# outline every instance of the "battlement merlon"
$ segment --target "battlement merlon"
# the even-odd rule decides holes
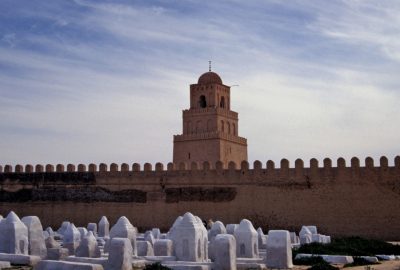
[[[305,169],[309,174],[318,173],[321,171],[325,174],[331,174],[334,169],[336,173],[349,170],[357,173],[360,169],[375,170],[379,170],[384,171],[390,169],[395,169],[400,176],[400,156],[394,157],[394,166],[388,166],[388,157],[382,156],[379,160],[379,166],[374,166],[374,160],[370,157],[365,158],[365,166],[360,166],[360,160],[356,157],[351,158],[350,163],[348,167],[344,158],[337,158],[337,167],[332,167],[332,160],[328,158],[323,159],[322,166],[319,166],[318,160],[314,158],[310,160],[308,167],[305,167],[303,159],[296,159],[294,167],[290,167],[290,162],[286,159],[280,160],[280,168],[276,168],[273,160],[267,160],[265,168],[260,160],[253,161],[253,168],[250,168],[248,161],[242,161],[239,165],[232,161],[228,163],[228,168],[224,170],[222,161],[217,161],[213,168],[209,162],[204,162],[200,164],[197,162],[186,163],[182,162],[178,164],[168,163],[166,167],[160,162],[156,163],[154,171],[152,164],[148,163],[143,164],[143,170],[138,162],[131,165],[123,162],[120,166],[116,163],[111,163],[109,167],[105,162],[98,165],[92,163],[87,166],[83,164],[74,165],[69,163],[66,167],[62,164],[53,165],[49,164],[44,166],[40,164],[34,165],[28,164],[24,166],[19,164],[14,166],[10,165],[0,166],[0,174],[21,173],[51,173],[56,172],[60,173],[67,172],[109,172],[113,173],[120,172],[154,172],[177,171],[194,171],[198,170],[213,171],[219,171],[262,172],[266,174],[270,173],[283,175],[290,170],[294,171],[296,175],[305,175]]]

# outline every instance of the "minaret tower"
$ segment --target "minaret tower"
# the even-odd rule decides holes
[[[212,168],[217,161],[222,161],[226,169],[229,162],[233,161],[239,166],[242,161],[247,159],[247,139],[238,136],[238,113],[230,110],[230,87],[224,84],[218,74],[211,71],[211,64],[208,71],[200,76],[197,84],[190,85],[190,109],[183,110],[183,131],[181,135],[174,135],[173,162],[177,165],[184,161],[189,167],[192,162],[197,162],[200,168],[205,160],[209,162]]]

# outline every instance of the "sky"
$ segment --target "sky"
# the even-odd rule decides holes
[[[171,162],[174,135],[182,133],[182,110],[189,108],[189,85],[197,82],[198,77],[208,70],[208,61],[212,60],[212,69],[220,75],[225,85],[239,85],[231,88],[231,109],[239,113],[239,135],[248,139],[249,162],[273,160],[278,164],[282,158],[287,158],[293,167],[295,159],[302,158],[308,167],[310,158],[331,158],[334,166],[338,157],[344,157],[349,165],[352,156],[358,156],[362,162],[369,155],[379,164],[379,156],[387,156],[391,165],[400,150],[400,1],[396,0],[302,0],[280,1],[276,0],[158,1],[58,0],[54,1],[32,0],[0,0],[0,164],[115,163]]]

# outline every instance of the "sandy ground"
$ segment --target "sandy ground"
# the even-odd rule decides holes
[[[385,261],[380,264],[376,265],[371,265],[369,270],[400,270],[400,261]],[[345,268],[343,269],[354,270],[365,270],[367,269],[366,266],[360,266],[356,267],[351,267]],[[296,266],[292,269],[295,270],[304,270],[310,267],[311,266]],[[343,265],[335,265],[338,267],[342,269],[343,267]]]

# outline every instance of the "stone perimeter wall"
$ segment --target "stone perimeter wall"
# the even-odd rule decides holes
[[[25,166],[20,165],[0,167],[0,214],[5,215],[12,209],[20,216],[38,215],[44,226],[53,226],[56,230],[64,220],[70,220],[78,226],[86,226],[88,222],[98,222],[101,216],[106,215],[113,224],[120,216],[125,215],[140,229],[159,227],[165,231],[171,226],[176,217],[190,211],[204,219],[220,220],[225,223],[237,223],[243,218],[247,218],[265,229],[286,229],[298,231],[302,225],[317,225],[321,233],[336,236],[350,236],[357,235],[388,240],[400,240],[400,157],[397,156],[393,166],[388,166],[388,159],[382,156],[379,166],[375,166],[372,158],[366,158],[365,166],[361,167],[358,158],[351,159],[351,166],[346,166],[345,160],[341,158],[337,160],[337,167],[332,167],[331,159],[324,159],[322,167],[313,158],[307,168],[301,159],[296,160],[294,168],[290,168],[289,162],[285,159],[281,160],[280,168],[275,168],[273,161],[268,161],[265,168],[261,162],[255,161],[251,170],[247,162],[241,162],[240,167],[233,163],[229,164],[228,169],[223,169],[222,162],[218,162],[213,170],[208,162],[200,165],[193,162],[188,170],[185,164],[168,164],[165,171],[163,164],[157,163],[153,171],[151,164],[146,163],[142,171],[139,164],[134,163],[131,170],[126,163],[120,166],[113,164],[108,169],[106,164],[100,164],[99,169],[92,163],[88,168],[81,164],[76,167],[70,163],[65,171],[63,165]]]

